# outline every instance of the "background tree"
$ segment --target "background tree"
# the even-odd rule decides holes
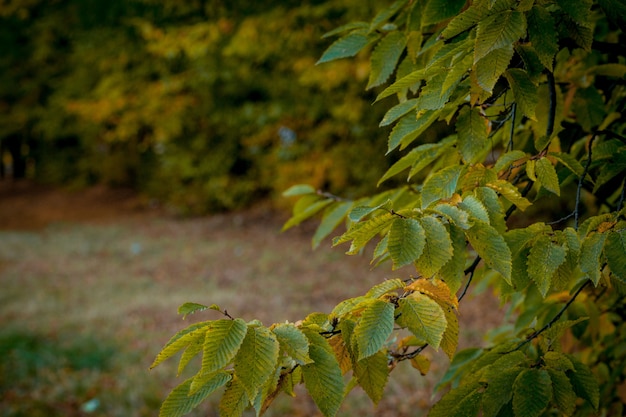
[[[340,36],[319,59],[320,64],[370,51],[368,90],[394,80],[376,96],[389,107],[380,125],[393,125],[386,152],[404,152],[382,177],[380,183],[401,174],[408,177],[405,185],[352,201],[305,185],[289,188],[286,196],[300,196],[285,229],[319,213],[322,219],[313,239],[315,246],[345,221],[348,229],[333,240],[334,245],[350,243],[348,254],[356,254],[374,240],[373,264],[389,263],[399,277],[378,284],[365,294],[341,302],[329,313],[313,313],[300,322],[265,325],[236,318],[216,305],[184,304],[179,312],[185,315],[209,308],[221,312],[223,318],[196,323],[174,335],[156,358],[153,367],[182,350],[180,371],[197,355],[203,356],[198,373],[175,388],[160,408],[163,416],[182,415],[222,386],[221,415],[240,415],[250,406],[260,415],[281,391],[292,395],[294,386],[302,382],[324,415],[335,415],[345,394],[360,385],[375,403],[379,401],[390,373],[398,362],[407,360],[424,373],[429,367],[422,353],[428,346],[451,357],[451,366],[438,387],[448,391],[430,412],[430,416],[459,416],[622,415],[624,410],[625,362],[626,225],[624,204],[626,69],[623,47],[626,9],[621,2],[505,0],[417,1],[399,0],[378,12],[370,22],[350,22],[328,34]],[[515,325],[498,329],[489,348],[457,351],[459,329],[457,314],[463,310],[463,298],[476,285],[492,287],[516,318]]]

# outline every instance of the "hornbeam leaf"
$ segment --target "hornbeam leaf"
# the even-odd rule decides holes
[[[378,351],[373,355],[360,360],[355,364],[354,373],[358,382],[361,387],[376,405],[382,398],[389,374],[388,358],[386,352],[382,351]]]
[[[434,202],[444,199],[450,198],[456,191],[458,181],[464,169],[464,166],[455,164],[441,170],[428,177],[424,183],[422,189],[422,209],[426,208]]]
[[[437,302],[426,295],[419,293],[412,293],[409,297],[398,300],[397,314],[399,314],[396,320],[399,326],[407,328],[418,338],[423,339],[434,348],[438,349],[442,340],[447,325],[444,312]]]
[[[187,346],[180,358],[177,372],[177,376],[180,376],[184,370],[191,360],[203,350],[204,338],[195,340]]]
[[[459,337],[459,323],[456,311],[449,305],[443,305],[439,303],[443,310],[446,320],[446,329],[443,334],[440,346],[449,359],[452,360],[457,349]]]
[[[448,222],[462,229],[469,229],[471,225],[468,212],[462,210],[456,206],[446,203],[441,203],[436,205],[433,209],[433,211],[442,216],[446,218]]]
[[[522,371],[517,377],[513,385],[513,409],[516,416],[533,417],[539,417],[548,404],[552,397],[552,384],[548,372],[542,369],[530,368]]]
[[[465,0],[448,0],[446,1],[431,1],[427,3],[425,8],[423,11],[422,22],[422,26],[432,25],[457,15],[465,4]]]
[[[407,40],[405,34],[400,31],[394,31],[387,34],[375,47],[371,55],[371,61],[369,81],[366,88],[369,89],[385,83],[394,70],[401,55],[405,48]]]
[[[309,351],[308,340],[304,334],[293,324],[283,323],[275,326],[271,331],[275,334],[281,349],[284,351],[300,365],[305,365],[311,362],[311,358],[309,356]]]
[[[584,170],[582,164],[575,158],[571,154],[567,153],[554,152],[550,152],[548,155],[560,162],[566,167],[573,173],[579,177],[583,176]]]
[[[541,62],[548,70],[552,71],[555,56],[558,51],[558,42],[557,33],[554,20],[549,12],[543,7],[539,5],[535,5],[527,14],[528,20],[528,31],[530,40],[533,48],[536,52],[538,57]]]
[[[550,376],[552,383],[552,389],[554,401],[562,413],[567,416],[573,415],[576,405],[576,395],[568,377],[567,376],[564,371],[548,368],[547,370]]]
[[[196,312],[202,311],[210,308],[208,307],[210,306],[204,306],[206,305],[191,302],[187,302],[178,307],[178,314],[183,314],[183,318],[184,320],[187,316]]]
[[[543,157],[537,160],[536,163],[535,170],[538,180],[545,189],[559,196],[560,196],[560,187],[558,177],[555,168],[548,158]]]
[[[189,412],[196,407],[209,395],[216,390],[230,381],[231,375],[225,372],[218,372],[206,381],[204,385],[194,393],[190,393],[190,388],[194,378],[190,378],[172,390],[163,403],[160,408],[159,417],[180,417]]]
[[[352,222],[358,222],[368,215],[376,211],[377,210],[381,209],[389,211],[392,207],[392,203],[389,199],[382,203],[372,207],[366,206],[359,206],[355,207],[349,212],[348,217]]]
[[[353,202],[348,201],[346,202],[339,202],[331,206],[327,207],[320,223],[312,239],[312,244],[313,248],[317,248],[323,239],[327,237],[332,231],[336,229],[353,206]]]
[[[421,83],[424,79],[430,75],[434,69],[427,68],[423,68],[412,72],[398,80],[381,92],[377,97],[375,101],[379,101],[382,99],[397,93],[401,92]],[[441,71],[441,67],[436,69]]]
[[[389,153],[399,146],[403,149],[414,140],[429,127],[432,123],[436,121],[442,110],[428,110],[416,118],[414,114],[409,114],[401,118],[389,135],[388,144],[388,149],[387,153]]]
[[[538,101],[537,89],[535,85],[531,80],[527,72],[524,70],[516,68],[512,68],[504,72],[518,107],[523,114],[530,119],[536,120],[535,111]]]
[[[541,294],[545,298],[552,284],[552,278],[559,266],[565,262],[566,256],[566,250],[561,246],[553,243],[547,235],[539,236],[530,250],[527,262],[528,272],[530,277],[536,284]]]
[[[412,282],[404,288],[407,290],[415,291],[426,294],[436,301],[442,306],[450,307],[455,311],[459,309],[458,301],[456,297],[445,282],[439,279],[433,279],[421,278]]]
[[[416,149],[424,149],[418,158],[412,165],[408,177],[407,181],[422,171],[426,167],[439,158],[452,148],[456,142],[456,135],[451,135],[439,141],[435,144],[426,144],[418,146]]]
[[[394,319],[394,306],[388,302],[378,299],[374,299],[365,307],[357,324],[354,330],[354,335],[358,348],[358,361],[376,354],[382,348],[393,331]]]
[[[379,298],[385,294],[400,289],[404,289],[405,285],[403,281],[397,278],[393,279],[390,279],[378,284],[373,287],[366,293],[365,297],[374,298]]]
[[[219,403],[219,413],[220,417],[238,417],[242,416],[244,411],[248,406],[250,402],[246,389],[237,376],[234,376],[228,385]]]
[[[478,27],[475,41],[474,58],[474,63],[476,63],[493,51],[501,48],[512,49],[512,44],[525,35],[526,29],[526,21],[523,13],[511,10],[507,10],[491,15],[478,22]]]
[[[597,410],[599,405],[599,386],[596,378],[591,371],[588,366],[584,364],[571,355],[567,355],[574,365],[575,371],[567,371],[566,374],[569,378],[575,393],[580,397],[588,401],[592,405],[595,410]]]
[[[425,236],[425,244],[421,255],[417,260],[416,267],[424,277],[428,277],[432,276],[438,272],[453,256],[453,248],[449,233],[444,225],[437,219],[431,216],[424,216],[420,221],[424,230]]]
[[[297,184],[284,191],[282,195],[285,197],[298,196],[309,194],[315,194],[316,190],[315,188],[310,185],[306,184]]]
[[[390,213],[386,213],[382,215],[375,217],[364,222],[356,223],[345,233],[341,236],[333,240],[333,246],[352,240],[353,241],[347,254],[356,254],[373,238],[391,224],[397,217]]]
[[[509,45],[501,48],[491,50],[475,64],[475,74],[478,85],[484,90],[491,94],[496,83],[507,68],[514,53],[513,46]]]
[[[493,226],[499,233],[504,233],[507,227],[506,226],[504,209],[496,191],[491,187],[478,187],[475,191],[476,196],[483,204],[487,209],[489,217],[489,224]]]
[[[428,417],[465,417],[479,415],[483,387],[476,379],[470,383],[465,384],[453,389],[444,395],[433,407],[428,414]]]
[[[384,116],[379,125],[381,127],[389,125],[397,120],[409,112],[415,109],[418,101],[418,99],[411,99],[403,102],[391,108]]]
[[[170,357],[177,353],[177,352],[193,343],[203,343],[208,328],[214,322],[210,321],[205,321],[190,326],[178,332],[170,339],[159,353],[150,367],[151,369]]]
[[[339,39],[332,44],[330,46],[323,54],[316,64],[320,64],[342,58],[355,56],[358,52],[370,43],[372,39],[360,31],[355,31]]]
[[[467,255],[467,246],[463,229],[455,226],[450,226],[449,229],[453,247],[453,257],[440,269],[439,274],[441,277],[447,284],[450,289],[451,293],[456,293],[461,286],[462,281],[465,275],[464,271]]]
[[[302,366],[302,371],[305,387],[320,410],[325,417],[335,416],[343,399],[344,394],[344,383],[339,365],[333,353],[332,348],[324,337],[311,330],[303,329],[303,331],[309,340],[309,355],[313,361],[312,363]]]
[[[462,210],[466,212],[474,219],[487,223],[489,223],[490,219],[487,209],[481,201],[473,195],[469,194],[471,195],[467,195],[459,205]]]
[[[425,232],[422,226],[417,220],[410,218],[396,218],[393,222],[389,231],[388,238],[387,248],[393,262],[393,270],[413,262],[421,256],[426,243],[425,236]]]
[[[472,164],[478,162],[482,159],[482,154],[489,145],[489,141],[487,135],[488,120],[482,116],[479,108],[475,107],[471,107],[464,106],[459,113],[456,125],[456,129],[458,136],[458,148],[463,160],[467,163]]]
[[[496,417],[504,405],[511,401],[513,394],[513,385],[515,380],[523,369],[519,367],[514,367],[511,369],[505,369],[493,374],[487,381],[488,385],[486,390],[482,396],[483,417]]]
[[[570,15],[576,22],[580,23],[584,23],[589,21],[589,15],[591,11],[592,4],[593,4],[592,0],[557,0],[557,2],[563,11]]]
[[[350,22],[323,34],[322,37],[323,39],[337,35],[341,33],[349,31],[353,31],[357,29],[365,30],[369,29],[369,23],[365,22]]]
[[[261,388],[272,374],[278,361],[279,345],[275,335],[267,328],[259,326],[260,327],[248,327],[247,332],[239,350],[234,359],[234,365],[235,373],[244,387],[248,398],[254,399]]]
[[[497,232],[493,227],[486,223],[480,221],[476,221],[473,227],[466,232],[467,238],[474,249],[481,257],[489,267],[500,273],[508,284],[511,285],[511,252],[502,235]]]
[[[398,0],[394,2],[394,3],[380,11],[374,18],[371,23],[369,27],[370,32],[378,29],[387,21],[392,17],[400,10],[405,6],[408,0]]]
[[[234,358],[242,344],[247,332],[247,326],[244,320],[238,318],[234,320],[226,319],[216,320],[206,333],[203,348],[203,355],[201,373],[210,374],[224,367]]]
[[[494,169],[497,172],[499,172],[510,167],[514,163],[523,159],[526,158],[526,153],[520,150],[514,150],[509,152],[508,152],[501,155],[496,162]]]
[[[608,265],[611,270],[612,274],[622,282],[626,284],[626,230],[622,229],[622,230],[609,232],[604,247],[604,251]]]
[[[485,1],[478,1],[472,3],[468,8],[449,22],[443,31],[440,36],[443,39],[449,39],[473,27],[487,14],[488,9]]]
[[[601,264],[600,259],[607,234],[603,233],[590,233],[582,242],[580,256],[580,266],[583,273],[597,286],[601,276]]]
[[[315,195],[309,195],[302,197],[294,207],[294,213],[282,227],[282,231],[285,231],[299,224],[303,221],[313,216],[333,202],[333,199],[321,199]]]

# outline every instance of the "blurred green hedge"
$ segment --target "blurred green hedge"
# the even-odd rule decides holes
[[[294,183],[304,182],[348,196],[364,193],[388,167],[380,149],[388,132],[376,126],[382,116],[372,104],[376,91],[364,92],[369,62],[364,57],[315,66],[315,62],[330,42],[321,36],[342,23],[373,15],[378,9],[374,1],[339,0],[327,1],[274,1],[78,0],[23,0],[0,4],[0,41],[4,51],[0,59],[0,140],[4,174],[29,177],[41,182],[78,186],[100,183],[130,186],[186,214],[243,207],[260,199],[273,198]]]

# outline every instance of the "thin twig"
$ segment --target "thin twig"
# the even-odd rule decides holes
[[[475,270],[481,260],[481,256],[477,256],[474,260],[472,264],[463,272],[466,276],[469,272],[469,277],[463,290],[461,294],[458,298],[458,301],[461,301],[465,296],[474,276]]]
[[[516,103],[514,102],[511,109],[512,116],[510,133],[509,142],[506,149],[507,152],[512,151],[514,146],[514,136],[515,128],[516,108]]]
[[[519,349],[530,342],[536,338],[558,321],[570,305],[575,301],[578,296],[582,291],[591,281],[587,279],[573,295],[570,299],[552,319],[545,325],[540,329],[536,331],[529,336],[523,341],[518,344],[515,348],[510,351],[505,353],[510,353],[514,351]]]

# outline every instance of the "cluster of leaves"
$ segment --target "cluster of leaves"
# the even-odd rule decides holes
[[[189,2],[138,0],[129,1],[69,0],[53,3],[37,0],[0,4],[0,36],[5,52],[0,60],[0,153],[14,143],[13,166],[21,158],[28,161],[26,172],[13,172],[42,181],[79,186],[96,182],[131,186],[164,203],[192,213],[238,207],[268,196],[275,196],[294,183],[305,181],[336,191],[352,186],[354,195],[362,194],[385,169],[385,158],[368,145],[384,134],[376,127],[376,118],[361,110],[367,108],[373,97],[352,80],[367,76],[367,61],[341,62],[321,68],[313,65],[325,46],[321,33],[337,25],[340,19],[352,19],[370,13],[371,5],[350,0],[303,3],[268,0],[254,4],[218,1]],[[367,170],[359,157],[367,149],[379,168]]]
[[[261,414],[263,403],[282,387],[280,375],[289,374],[289,387],[301,379],[294,366],[302,367],[304,383],[325,416],[334,415],[346,391],[339,381],[339,370],[353,372],[348,388],[358,383],[376,403],[394,364],[407,359],[423,372],[428,370],[420,353],[428,346],[441,349],[452,358],[450,369],[439,385],[448,391],[432,409],[430,416],[514,416],[623,414],[625,408],[626,356],[623,339],[626,298],[626,187],[624,176],[626,169],[626,60],[624,56],[626,9],[620,2],[581,0],[535,0],[417,1],[399,0],[381,11],[371,22],[350,23],[330,33],[342,36],[323,53],[320,63],[353,56],[371,44],[369,89],[394,79],[378,93],[378,101],[395,95],[399,103],[390,106],[380,125],[393,125],[386,149],[404,152],[382,177],[379,184],[408,171],[407,184],[356,200],[348,200],[307,185],[294,186],[284,194],[299,197],[285,230],[319,214],[322,220],[313,238],[314,247],[344,224],[347,230],[333,240],[334,245],[350,243],[348,254],[361,253],[370,242],[374,243],[372,264],[391,263],[391,269],[412,268],[409,278],[385,281],[364,296],[341,302],[330,315],[314,314],[295,327],[305,332],[311,363],[301,364],[283,348],[292,366],[276,361],[265,371],[278,382],[257,381],[255,393],[262,399],[245,398]],[[497,330],[489,348],[455,351],[458,334],[457,308],[462,312],[462,300],[475,282],[492,287],[516,318],[514,325]],[[307,382],[306,367],[315,366],[328,370]],[[396,326],[412,333],[399,341],[390,337]],[[181,406],[165,409],[168,416]],[[236,358],[233,381],[238,378]],[[327,354],[314,357],[313,351]]]

